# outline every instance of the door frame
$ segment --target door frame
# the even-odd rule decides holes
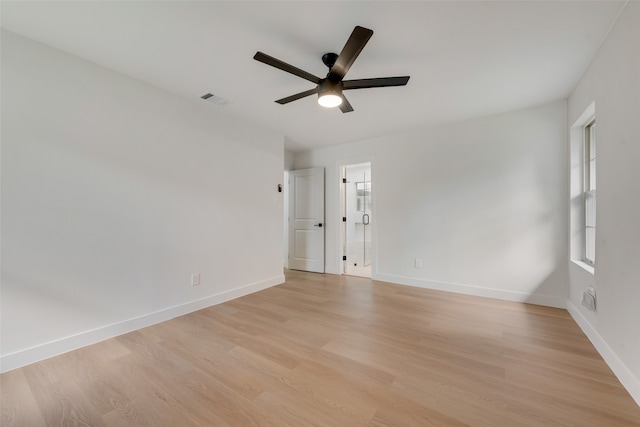
[[[360,157],[350,158],[346,160],[339,160],[336,165],[338,178],[338,187],[337,198],[338,196],[336,217],[340,218],[339,225],[333,233],[336,244],[336,253],[339,257],[338,263],[340,275],[344,275],[344,262],[342,258],[344,254],[344,250],[346,243],[346,237],[343,231],[342,218],[346,215],[345,194],[345,188],[342,181],[345,177],[345,170],[346,166],[367,163],[371,165],[371,183],[372,188],[371,203],[372,205],[371,214],[374,219],[371,225],[371,236],[372,240],[371,249],[371,273],[372,279],[377,273],[377,224],[376,189],[377,178],[375,166],[375,160],[373,156],[364,156]]]

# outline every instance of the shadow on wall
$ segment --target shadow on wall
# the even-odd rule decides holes
[[[407,136],[407,143],[381,151],[385,161],[376,163],[377,172],[385,177],[377,187],[378,230],[379,272],[414,279],[478,291],[542,304],[563,305],[566,300],[568,289],[566,172],[564,102],[552,105]],[[423,267],[417,270],[414,266],[413,257],[423,259]],[[521,128],[530,130],[522,136]]]
[[[503,173],[481,174],[481,179],[455,182],[449,181],[442,185],[415,190],[423,193],[416,208],[403,210],[410,213],[406,219],[397,219],[406,227],[401,231],[403,238],[401,245],[412,247],[429,261],[422,273],[431,280],[447,283],[457,283],[524,294],[566,298],[565,286],[567,279],[563,222],[558,205],[549,200],[536,182],[535,165],[530,163],[527,167],[519,167],[505,174],[511,176],[510,180],[502,179]]]

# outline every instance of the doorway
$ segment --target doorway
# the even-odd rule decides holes
[[[307,169],[290,171],[288,183],[288,257],[287,264],[289,269],[323,273],[325,272],[324,194],[324,168],[319,167]]]
[[[371,278],[372,270],[372,194],[371,163],[361,163],[344,166],[343,174],[343,187],[344,203],[343,222],[344,228],[342,233],[343,245],[343,270],[344,274]]]

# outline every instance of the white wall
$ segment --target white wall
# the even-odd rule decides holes
[[[574,123],[591,102],[595,101],[596,119],[597,195],[596,252],[595,276],[574,263],[570,264],[570,287],[568,308],[637,402],[640,404],[640,276],[637,269],[640,264],[640,192],[637,187],[640,182],[640,140],[638,129],[640,114],[640,3],[629,2],[568,101],[568,124]],[[580,305],[581,292],[589,285],[593,285],[597,293],[597,313],[590,312]]]
[[[282,282],[283,199],[276,187],[283,179],[283,135],[222,114],[216,107],[185,100],[101,67],[4,31],[2,46],[2,371],[268,286]],[[190,286],[190,273],[201,273],[201,286]]]
[[[327,272],[339,274],[340,249],[339,244],[339,165],[371,160],[374,186],[373,226],[374,250],[374,278],[393,282],[563,307],[567,292],[567,191],[566,102],[560,101],[548,105],[434,129],[420,129],[340,146],[296,154],[296,168],[326,166]],[[414,268],[414,258],[423,259],[423,269]]]
[[[289,171],[293,169],[294,165],[295,154],[293,152],[286,150],[284,150],[284,169],[285,171]]]
[[[288,268],[288,229],[289,221],[288,223],[289,199],[289,171],[294,169],[295,153],[284,149],[284,163],[283,186],[284,212],[284,218],[283,227],[284,231],[283,238],[283,262],[284,268]]]

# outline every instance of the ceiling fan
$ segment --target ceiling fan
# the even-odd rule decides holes
[[[274,101],[280,104],[285,104],[318,93],[318,104],[329,108],[338,106],[343,113],[352,112],[353,108],[342,92],[346,90],[406,85],[411,76],[373,78],[350,80],[343,80],[352,65],[373,34],[372,30],[358,26],[356,26],[339,55],[332,53],[327,53],[322,56],[322,61],[330,69],[325,78],[320,78],[314,75],[259,51],[254,55],[254,59],[317,84],[315,88]]]

